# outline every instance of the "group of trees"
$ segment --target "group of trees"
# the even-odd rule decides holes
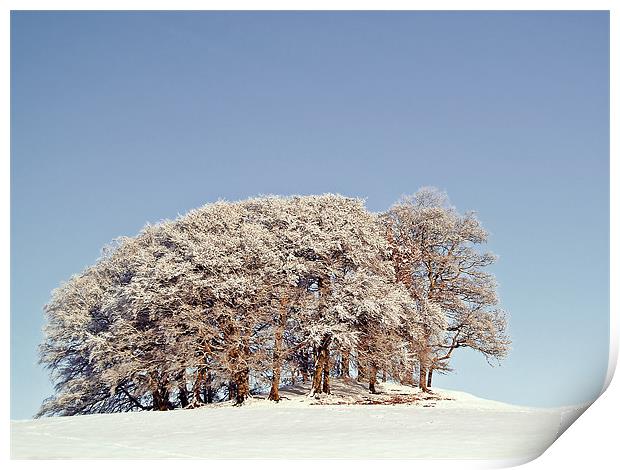
[[[334,195],[256,198],[238,202],[219,202],[196,209],[177,219],[146,226],[138,236],[119,239],[105,250],[97,263],[55,290],[45,310],[47,318],[39,361],[51,371],[56,393],[44,402],[38,416],[184,408],[230,399],[240,404],[255,391],[269,390],[269,399],[278,400],[282,383],[309,382],[312,396],[330,392],[330,377],[339,376],[363,381],[375,393],[377,377],[420,386],[425,392],[431,384],[433,371],[449,372],[452,353],[466,346],[480,352],[489,360],[500,360],[508,351],[505,314],[499,309],[493,277],[484,270],[495,258],[476,249],[488,236],[472,213],[460,215],[436,189],[422,189],[412,197],[404,198],[384,214],[370,213],[361,200]]]

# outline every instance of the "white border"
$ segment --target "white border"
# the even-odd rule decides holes
[[[0,295],[5,306],[1,319],[4,335],[3,350],[5,359],[10,355],[9,301],[10,289],[10,233],[9,229],[10,211],[10,86],[9,79],[10,49],[10,10],[17,10],[192,10],[382,10],[609,10],[611,27],[611,82],[610,106],[611,143],[610,184],[611,197],[610,216],[610,240],[618,240],[620,235],[618,228],[618,190],[613,184],[618,181],[617,149],[618,144],[616,136],[620,134],[617,115],[619,97],[613,84],[618,83],[618,41],[619,26],[617,2],[601,0],[580,1],[534,0],[508,1],[460,1],[456,0],[437,2],[384,0],[380,2],[324,0],[306,1],[271,1],[231,0],[227,2],[180,0],[175,1],[157,0],[146,2],[132,0],[54,1],[31,0],[13,1],[3,2],[2,30],[0,53],[0,63],[4,64],[2,78],[2,100],[5,105],[0,133],[4,157],[0,169],[0,210],[4,224],[0,237],[0,256],[5,262],[0,274]],[[587,412],[539,458],[526,464],[532,469],[556,466],[569,467],[606,468],[608,462],[616,461],[616,426],[613,418],[617,417],[620,390],[616,380]],[[618,295],[612,288],[610,328],[611,337],[610,356],[606,385],[610,383],[616,366],[618,349]],[[450,460],[446,461],[423,461],[424,468],[492,468],[525,462],[507,462]],[[292,466],[303,468],[318,465],[309,461],[253,461],[242,464],[254,467],[285,468]],[[1,415],[5,418],[3,432],[3,460],[9,459],[9,400],[5,400]],[[618,251],[612,242],[611,249],[610,286],[618,286]],[[338,467],[353,468],[377,466],[369,461],[337,461]],[[84,461],[44,461],[45,466],[84,466]],[[8,394],[10,387],[9,367],[5,367],[1,388]],[[391,461],[388,465],[392,467],[409,468],[417,463],[409,461]],[[37,461],[9,461],[8,465],[17,467],[35,465]],[[173,465],[194,466],[205,466],[203,461],[188,461]],[[149,461],[148,466],[164,467],[172,464],[165,461]],[[109,461],[92,461],[87,465],[110,466]],[[137,465],[131,461],[115,461],[114,466]],[[318,463],[330,467],[334,462]]]

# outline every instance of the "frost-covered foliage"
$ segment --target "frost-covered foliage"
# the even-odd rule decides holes
[[[361,200],[335,195],[255,198],[233,203],[222,201],[196,209],[175,220],[147,226],[137,236],[118,239],[104,251],[97,263],[55,290],[46,308],[47,322],[40,351],[41,362],[51,371],[56,393],[44,402],[38,415],[61,415],[193,407],[230,398],[240,404],[255,391],[270,389],[270,399],[278,400],[281,383],[310,382],[311,394],[330,393],[329,375],[349,376],[354,372],[374,393],[377,376],[411,384],[414,370],[447,370],[450,356],[457,347],[470,346],[490,357],[501,357],[506,353],[505,318],[494,306],[497,302],[491,276],[479,270],[493,260],[491,255],[478,255],[470,245],[486,240],[486,235],[472,215],[463,216],[427,198],[433,194],[421,193],[394,206],[388,214],[370,214]]]
[[[449,361],[455,349],[462,347],[469,347],[482,353],[487,360],[503,358],[507,354],[510,343],[506,333],[506,316],[499,308],[494,277],[483,270],[497,259],[492,253],[478,251],[475,247],[486,242],[488,235],[472,211],[461,216],[449,203],[447,196],[433,188],[422,188],[414,196],[405,197],[391,208],[385,216],[386,234],[392,249],[392,256],[399,283],[407,288],[416,305],[422,334],[413,339],[418,356],[419,382],[422,389],[430,385],[433,370],[449,371]]]

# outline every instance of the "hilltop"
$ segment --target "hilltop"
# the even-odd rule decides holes
[[[13,458],[463,458],[528,460],[542,453],[581,412],[583,408],[542,409],[521,407],[484,399],[463,392],[435,389],[430,393],[420,393],[417,388],[391,383],[378,383],[379,394],[369,394],[364,386],[353,381],[333,380],[332,395],[318,399],[307,396],[308,386],[283,387],[281,402],[274,403],[259,395],[251,398],[240,408],[230,402],[224,402],[189,410],[104,414],[17,421],[11,422],[11,450]]]

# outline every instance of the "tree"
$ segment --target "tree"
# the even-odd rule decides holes
[[[483,353],[487,359],[502,359],[507,352],[510,342],[506,334],[506,316],[499,308],[494,277],[483,270],[495,261],[495,256],[487,252],[480,252],[475,248],[487,240],[488,235],[472,212],[461,215],[450,205],[446,195],[433,188],[423,188],[413,196],[404,198],[396,204],[385,214],[386,234],[392,248],[392,258],[397,274],[397,280],[406,287],[416,303],[421,333],[413,342],[413,348],[418,356],[420,389],[427,390],[434,369],[445,369],[454,350],[461,347],[469,347]]]
[[[428,191],[396,205],[385,215],[370,214],[362,200],[335,195],[254,198],[236,202],[219,201],[191,211],[177,219],[146,226],[137,236],[120,238],[106,248],[96,263],[55,290],[45,309],[47,322],[39,360],[51,371],[56,393],[44,402],[38,415],[61,415],[142,410],[166,410],[198,406],[228,399],[240,406],[255,390],[268,391],[270,400],[280,401],[279,387],[285,379],[311,381],[311,396],[330,393],[330,378],[336,371],[347,377],[351,361],[357,368],[358,380],[367,380],[370,393],[377,393],[377,374],[381,371],[384,380],[411,381],[410,371],[417,365],[422,389],[429,387],[433,370],[447,371],[453,351],[461,347],[475,348],[490,360],[503,357],[507,349],[504,314],[499,310],[492,277],[482,270],[494,257],[476,252],[471,246],[486,240],[486,234],[471,215],[461,216]]]

